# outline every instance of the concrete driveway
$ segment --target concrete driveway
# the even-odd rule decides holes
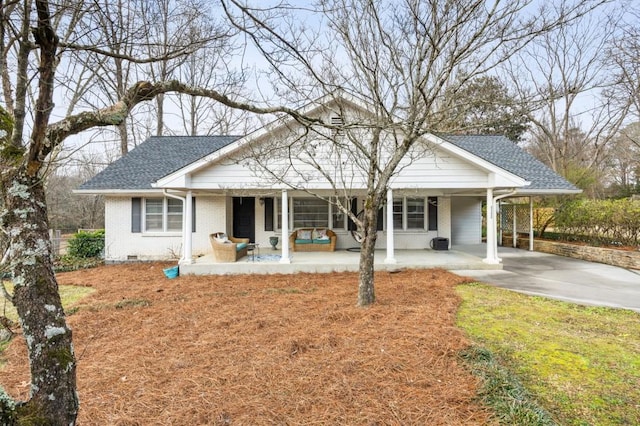
[[[640,272],[607,265],[548,254],[504,247],[499,247],[499,256],[503,260],[504,270],[472,270],[456,271],[460,275],[469,276],[494,285],[528,294],[548,297],[571,302],[590,305],[624,308],[640,312]],[[472,253],[484,257],[482,253]]]

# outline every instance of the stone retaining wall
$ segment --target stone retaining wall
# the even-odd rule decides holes
[[[602,263],[630,269],[636,269],[640,270],[640,251],[629,251],[573,244],[542,240],[536,240],[534,237],[534,250],[536,251]],[[529,241],[528,237],[519,237],[517,239],[517,248],[529,249]],[[503,236],[503,246],[512,247],[512,236]]]

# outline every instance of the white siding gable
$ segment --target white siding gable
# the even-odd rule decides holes
[[[203,189],[247,189],[292,187],[298,189],[365,188],[369,166],[368,156],[373,133],[367,126],[353,127],[338,133],[333,129],[320,126],[305,128],[298,123],[283,119],[280,126],[253,139],[249,136],[239,141],[235,146],[214,154],[192,166],[188,166],[185,173],[178,172],[160,181],[161,187]],[[401,162],[390,182],[392,188],[453,188],[522,187],[525,181],[437,137],[428,136],[414,146],[412,150]],[[390,133],[383,133],[380,138],[381,168],[385,167],[402,138],[397,139]],[[341,118],[348,127],[350,123],[367,123],[366,112],[353,110],[346,112]],[[337,112],[326,109],[318,113],[325,123],[339,123]]]

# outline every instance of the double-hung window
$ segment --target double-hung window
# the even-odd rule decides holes
[[[403,198],[393,199],[393,228],[401,230],[404,229],[403,224]]]
[[[346,215],[338,208],[337,204],[338,202],[347,209],[348,205],[346,198],[335,199],[334,197],[333,202],[334,204],[330,205],[332,220],[332,227],[335,231],[335,229],[345,229]]]
[[[412,230],[414,229],[425,230],[425,198],[407,198],[397,198],[393,200],[393,228],[400,230]]]
[[[183,204],[181,200],[170,198],[146,198],[144,205],[144,214],[145,232],[180,232],[182,229],[183,215]]]
[[[406,198],[406,229],[424,229],[425,219],[424,198]]]

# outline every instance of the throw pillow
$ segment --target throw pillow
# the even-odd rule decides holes
[[[310,230],[298,230],[297,233],[297,239],[305,240],[309,240],[312,239],[312,231]]]
[[[217,242],[221,243],[225,243],[229,242],[227,235],[224,233],[216,233],[214,237]]]

